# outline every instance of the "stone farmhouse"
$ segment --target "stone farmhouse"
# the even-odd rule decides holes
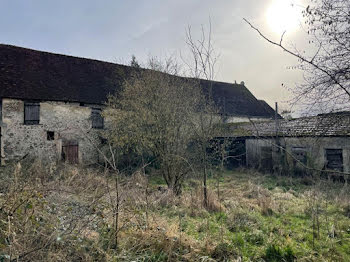
[[[322,114],[315,116],[305,117],[289,120],[281,119],[277,121],[255,122],[248,124],[234,124],[230,126],[229,136],[237,138],[245,144],[245,160],[247,166],[268,171],[297,172],[305,172],[306,166],[315,170],[334,170],[350,174],[350,112],[339,112],[337,113]]]
[[[0,133],[1,163],[4,164],[10,161],[22,159],[28,156],[36,156],[51,161],[67,161],[71,163],[92,164],[99,161],[99,155],[95,144],[91,142],[91,137],[98,142],[100,130],[105,128],[101,112],[109,94],[114,94],[120,91],[124,80],[128,77],[134,68],[122,65],[89,59],[38,51],[14,46],[0,44]],[[251,120],[271,120],[274,116],[274,110],[265,102],[256,99],[243,83],[239,84],[234,84],[219,82],[213,82],[212,88],[214,101],[220,109],[220,113],[224,116],[227,122],[242,122]],[[201,85],[204,89],[209,85],[208,81],[201,80]]]

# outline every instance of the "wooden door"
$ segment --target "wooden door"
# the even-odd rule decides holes
[[[261,169],[266,172],[271,171],[272,171],[273,167],[272,149],[272,147],[270,146],[262,146],[261,148],[260,165],[260,169]]]
[[[79,162],[79,151],[78,144],[68,144],[70,143],[63,145],[62,150],[62,159],[70,164],[78,164]]]

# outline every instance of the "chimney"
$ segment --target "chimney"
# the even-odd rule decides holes
[[[275,129],[276,139],[278,135],[278,102],[275,102]]]

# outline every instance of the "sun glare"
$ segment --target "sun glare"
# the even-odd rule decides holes
[[[269,26],[272,31],[276,33],[281,34],[285,31],[289,32],[294,31],[298,28],[299,23],[301,15],[299,8],[297,8],[297,1],[285,0],[273,0],[271,4],[268,8],[266,12],[266,19]]]

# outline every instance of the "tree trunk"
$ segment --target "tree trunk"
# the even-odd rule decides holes
[[[206,209],[208,206],[208,201],[207,184],[207,170],[206,165],[207,159],[206,146],[204,145],[203,149],[202,147],[203,153],[203,198],[203,204]]]
[[[119,187],[118,174],[116,174],[115,182],[116,196],[116,202],[115,219],[115,249],[118,250],[119,241],[118,237],[119,229],[119,206],[120,202],[119,191]]]

